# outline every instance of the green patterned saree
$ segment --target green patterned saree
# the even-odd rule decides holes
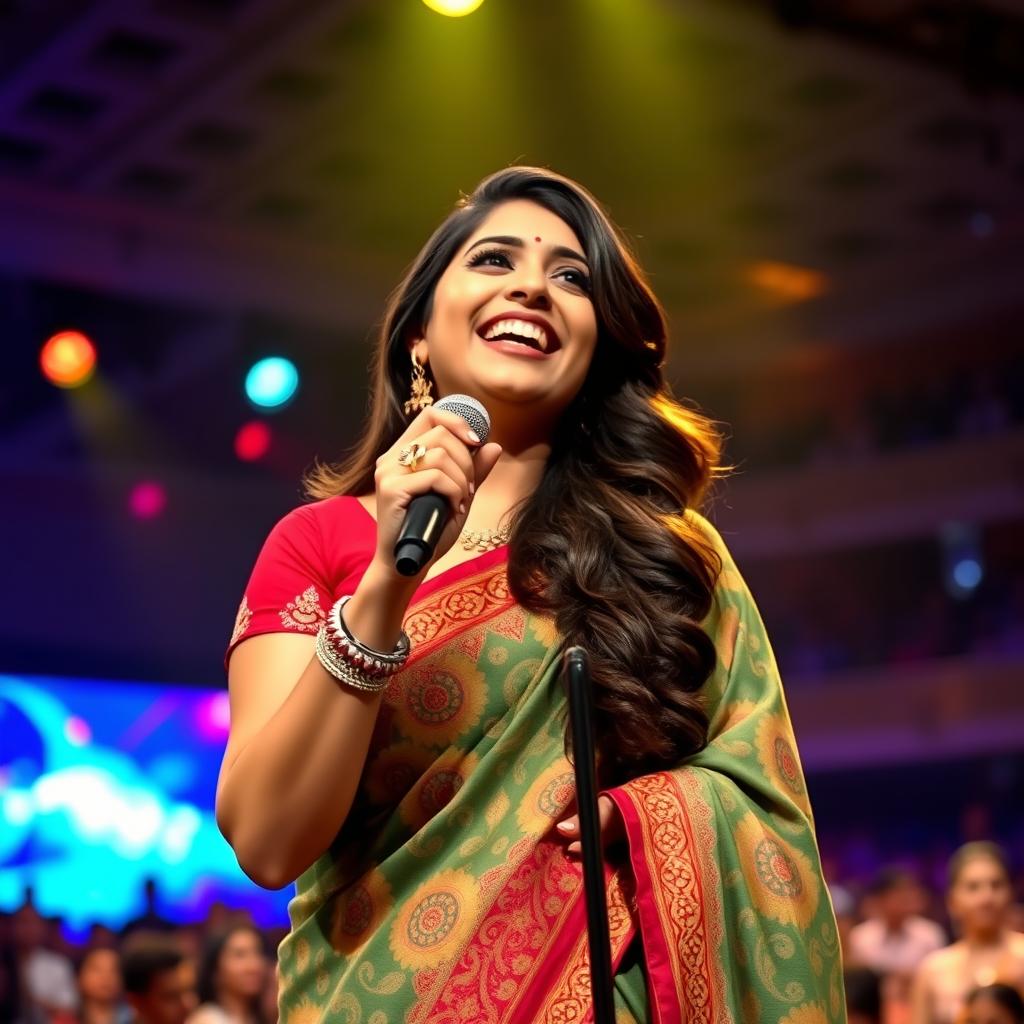
[[[387,689],[353,811],[330,849],[297,880],[297,893],[289,905],[291,931],[279,948],[281,1024],[495,1024],[592,1020],[581,867],[553,826],[568,813],[574,795],[573,772],[564,755],[564,695],[558,680],[560,643],[552,620],[525,611],[509,594],[504,545],[443,573],[420,587],[404,621],[414,652]],[[605,867],[618,1022],[771,1022],[779,1024],[832,1024],[846,1020],[835,918],[821,874],[810,808],[777,667],[758,610],[718,532],[693,511],[686,513],[709,537],[724,561],[713,607],[703,625],[717,645],[718,665],[704,687],[712,724],[707,748],[674,770],[646,775],[609,791],[625,822],[629,859]]]

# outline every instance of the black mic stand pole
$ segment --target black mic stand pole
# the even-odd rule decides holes
[[[567,686],[578,811],[591,971],[591,985],[595,1024],[614,1024],[613,987],[609,928],[607,912],[596,782],[591,683],[586,649],[574,645],[564,653],[562,670]]]

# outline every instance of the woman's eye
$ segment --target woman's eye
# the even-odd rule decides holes
[[[479,251],[470,257],[468,265],[472,267],[484,265],[496,265],[488,261],[497,260],[508,269],[512,267],[511,257],[502,249],[485,249]],[[578,270],[566,268],[558,272],[560,276],[564,276],[567,281],[584,291],[589,291],[590,285],[590,279],[586,274]]]
[[[486,260],[499,259],[507,266],[511,266],[511,262],[507,254],[503,250],[497,249],[486,249],[478,252],[471,257],[469,264],[472,267],[484,264]]]

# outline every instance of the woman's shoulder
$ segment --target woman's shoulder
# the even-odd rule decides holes
[[[955,942],[927,954],[920,962],[919,971],[929,976],[941,975],[946,973],[959,961],[963,958],[964,950],[962,942]]]
[[[225,1011],[217,1004],[208,1002],[200,1005],[196,1009],[187,1019],[187,1024],[224,1024],[230,1019]]]

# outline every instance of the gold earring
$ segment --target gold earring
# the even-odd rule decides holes
[[[414,351],[410,351],[413,367],[411,397],[404,403],[404,409],[407,414],[420,411],[424,407],[432,405],[434,400],[431,391],[431,383],[427,379],[422,365],[418,363]]]

